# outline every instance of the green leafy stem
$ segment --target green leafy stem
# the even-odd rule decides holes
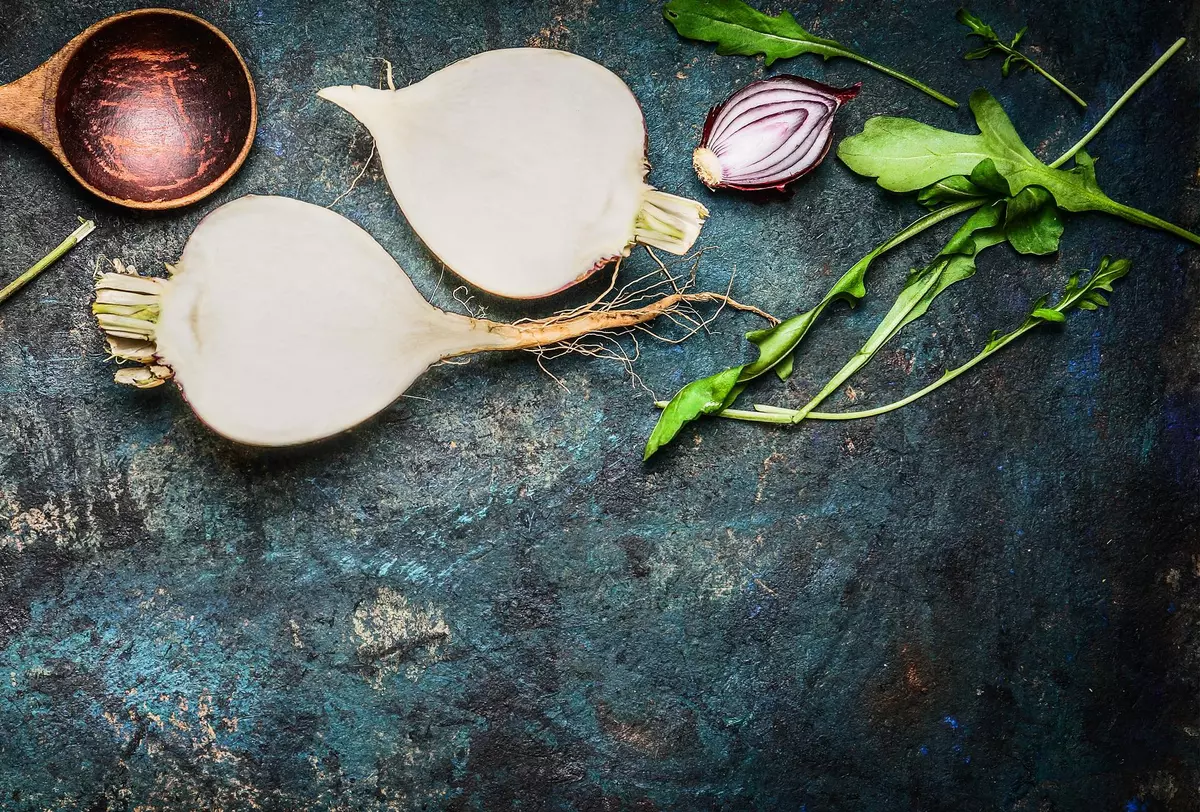
[[[1071,148],[1076,166],[1069,170],[1060,169],[1063,158],[1048,166],[1040,161],[1020,138],[1004,110],[986,91],[978,90],[971,96],[970,105],[980,132],[974,135],[941,130],[911,119],[882,116],[869,119],[861,133],[844,140],[838,147],[838,156],[857,174],[874,177],[882,188],[895,192],[921,192],[947,179],[967,177],[984,161],[990,161],[1012,195],[1032,186],[1048,190],[1057,206],[1069,212],[1097,211],[1112,214],[1134,223],[1164,230],[1200,246],[1200,236],[1150,214],[1112,200],[1098,186],[1093,159],[1078,144]],[[1093,128],[1084,141],[1094,136],[1098,128]]]
[[[773,369],[782,380],[790,376],[793,362],[793,352],[827,307],[835,301],[843,300],[853,304],[866,296],[865,276],[873,261],[880,256],[939,223],[983,205],[984,199],[973,199],[949,205],[924,216],[897,233],[862,258],[837,281],[814,308],[785,320],[774,328],[748,333],[747,338],[757,346],[759,354],[756,360],[689,383],[666,405],[643,453],[646,459],[672,440],[683,426],[701,416],[726,412],[750,381]]]
[[[1009,43],[1004,43],[992,28],[965,8],[960,8],[956,14],[957,21],[970,29],[968,36],[974,36],[983,40],[983,45],[965,54],[965,58],[969,60],[983,59],[993,53],[999,53],[1005,56],[1001,69],[1002,76],[1007,78],[1014,66],[1019,70],[1031,69],[1043,76],[1083,108],[1087,109],[1087,103],[1064,84],[1024,54],[1015,49],[1027,31],[1027,27],[1020,29]]]
[[[804,419],[835,420],[852,420],[873,417],[902,408],[930,394],[965,373],[1030,331],[1045,324],[1065,323],[1069,312],[1075,309],[1094,310],[1109,304],[1102,291],[1112,292],[1114,282],[1127,274],[1131,266],[1130,261],[1124,259],[1113,261],[1104,256],[1098,269],[1083,283],[1078,273],[1070,278],[1057,304],[1047,307],[1048,295],[1044,295],[1033,303],[1030,313],[1019,327],[1007,333],[994,332],[982,351],[961,366],[948,370],[937,380],[911,395],[886,405],[866,410],[847,412],[821,412],[786,409],[757,404],[754,411],[726,409],[720,416],[747,421],[781,424],[792,424]]]
[[[1056,169],[1072,158],[1085,147],[1107,124],[1132,97],[1139,90],[1186,44],[1186,38],[1179,38],[1153,63],[1149,69],[1140,76],[1081,139],[1056,160],[1049,164],[1050,168]]]
[[[774,17],[762,13],[740,0],[671,0],[664,6],[664,15],[682,37],[717,44],[717,54],[725,55],[764,56],[768,67],[776,60],[790,58],[806,53],[819,55],[826,59],[837,57],[853,60],[899,80],[952,107],[959,107],[956,101],[912,77],[874,61],[836,41],[815,36],[799,25],[791,13],[785,11]]]

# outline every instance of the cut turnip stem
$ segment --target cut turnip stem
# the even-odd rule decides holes
[[[76,245],[93,232],[96,228],[94,221],[79,219],[80,225],[57,246],[25,272],[11,282],[0,289],[0,303],[6,301],[48,268],[60,259]]]
[[[787,185],[815,169],[828,153],[831,144],[833,118],[841,105],[857,96],[861,85],[838,89],[798,76],[780,75],[749,84],[712,109],[707,117],[700,146],[693,153],[693,165],[701,181],[711,189],[727,188],[750,191],[772,189],[783,191]]]
[[[702,204],[655,190],[647,184],[646,129],[640,107],[626,84],[608,69],[582,57],[556,50],[520,48],[486,52],[453,64],[398,92],[361,86],[329,87],[318,95],[343,107],[372,131],[389,185],[409,222],[433,253],[464,280],[496,295],[518,298],[544,297],[579,282],[641,242],[681,256],[690,250],[708,213]]]
[[[200,223],[168,279],[141,277],[122,266],[97,278],[94,312],[114,358],[135,363],[117,371],[116,381],[146,389],[174,379],[201,420],[229,439],[258,446],[285,446],[318,440],[354,427],[394,402],[424,370],[437,361],[483,351],[532,349],[565,342],[599,331],[631,328],[663,315],[680,315],[689,303],[714,302],[751,310],[720,294],[676,292],[637,309],[580,308],[557,317],[507,324],[445,312],[428,304],[390,255],[356,224],[325,208],[282,197],[246,197],[220,207]]]

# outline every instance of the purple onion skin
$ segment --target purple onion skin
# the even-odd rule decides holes
[[[732,189],[744,191],[784,190],[790,184],[818,167],[829,151],[832,141],[832,121],[840,106],[858,95],[862,83],[846,88],[835,88],[806,78],[789,75],[780,75],[748,84],[709,111],[700,144],[693,156],[694,166],[701,180],[711,189]]]

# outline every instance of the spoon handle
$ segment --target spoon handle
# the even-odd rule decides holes
[[[44,69],[40,68],[9,84],[0,85],[0,129],[9,129],[28,135],[52,150],[56,150],[58,146],[54,137],[54,100],[49,95]]]

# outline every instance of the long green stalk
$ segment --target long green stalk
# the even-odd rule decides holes
[[[1164,231],[1196,245],[1200,245],[1200,236],[1179,226],[1148,213],[1114,201],[1110,205],[1112,212],[1130,221],[1152,228]]]
[[[914,78],[896,70],[876,62],[860,54],[846,49],[838,53],[838,55],[861,63],[909,85],[955,109],[959,108],[959,103],[953,99]]]
[[[81,225],[49,253],[12,282],[0,290],[0,305],[62,257],[76,245],[95,230],[95,222],[81,220]]]
[[[1109,109],[1096,124],[1080,140],[1049,166],[1053,168],[1058,168],[1086,146],[1103,128],[1138,90],[1155,75],[1160,68],[1165,65],[1186,42],[1186,38],[1179,38],[1147,71],[1143,73]]]

